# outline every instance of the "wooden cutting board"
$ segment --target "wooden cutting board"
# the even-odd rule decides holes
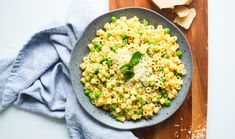
[[[206,138],[206,133],[207,107],[207,97],[208,75],[208,27],[207,0],[194,0],[190,7],[194,7],[196,9],[197,15],[190,29],[186,30],[180,27],[180,28],[184,33],[189,42],[190,46],[192,50],[193,58],[193,77],[191,86],[190,91],[186,99],[183,104],[177,112],[167,120],[160,124],[150,127],[145,128],[137,129],[133,131],[136,136],[142,139],[171,139],[176,138],[185,139],[196,138],[196,136],[203,136],[198,139]],[[110,10],[124,7],[135,6],[139,6],[148,8],[153,10],[168,18],[172,22],[174,18],[174,15],[171,10],[168,9],[164,10],[160,10],[151,0],[109,0],[110,4],[109,3]]]

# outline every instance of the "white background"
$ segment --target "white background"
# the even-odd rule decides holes
[[[235,89],[233,88],[235,85],[235,45],[233,41],[235,41],[235,14],[234,16],[235,11],[234,7],[235,3],[233,0],[209,0],[209,86],[208,109],[208,139],[235,139]],[[0,58],[2,58],[16,55],[18,50],[27,42],[32,34],[36,32],[53,21],[59,21],[63,23],[71,0],[4,0],[0,0]],[[69,135],[64,120],[57,120],[28,112],[20,110],[12,106],[6,110],[0,113],[0,139],[54,139],[68,139]],[[93,5],[95,7],[102,10],[107,10],[108,6],[107,0],[89,0]]]

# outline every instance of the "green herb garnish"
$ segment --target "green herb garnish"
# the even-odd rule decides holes
[[[133,54],[131,59],[129,63],[125,64],[119,68],[119,71],[122,73],[124,73],[124,78],[122,79],[127,80],[131,78],[135,76],[134,75],[133,67],[138,64],[141,58],[141,53],[137,51],[138,52],[136,52]]]
[[[132,69],[131,68],[129,64],[126,64],[122,66],[119,68],[119,70],[122,74],[123,73],[127,71],[128,69]]]
[[[135,52],[132,56],[132,57],[129,63],[130,63],[131,66],[134,66],[138,64],[141,58],[141,53],[139,52]]]
[[[124,78],[122,79],[127,80],[131,78],[134,77],[134,71],[132,70],[127,70],[124,74]]]

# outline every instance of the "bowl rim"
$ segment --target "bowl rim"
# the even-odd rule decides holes
[[[167,22],[172,26],[182,35],[185,40],[185,41],[188,46],[191,58],[191,62],[190,60],[191,66],[191,71],[190,76],[188,82],[189,86],[186,90],[183,97],[182,101],[179,102],[177,107],[172,113],[161,120],[157,122],[153,122],[146,125],[143,125],[135,127],[131,127],[127,128],[125,127],[121,127],[113,126],[102,121],[95,117],[90,111],[86,110],[82,103],[80,101],[75,89],[74,90],[74,92],[79,103],[82,107],[80,107],[86,111],[89,115],[90,116],[97,121],[107,126],[115,129],[124,130],[128,130],[137,129],[145,127],[148,127],[159,124],[168,119],[173,115],[174,115],[177,110],[181,107],[185,100],[188,95],[189,91],[191,87],[190,87],[192,83],[193,69],[193,57],[191,48],[186,37],[182,31],[174,24],[169,20],[168,19],[157,12],[147,8],[136,6],[129,6],[131,7],[127,7],[115,9],[107,12],[98,16],[90,21],[81,33],[82,34],[78,37],[76,42],[72,50],[69,63],[70,78],[71,80],[72,86],[74,89],[74,84],[75,84],[72,78],[71,77],[72,62],[72,58],[74,54],[75,49],[74,49],[78,44],[80,40],[84,34],[84,30],[85,31],[89,28],[92,23],[98,19],[111,13],[120,11],[128,9],[147,10],[145,11],[151,12],[155,14],[160,17]],[[139,121],[135,121],[133,122],[137,122]],[[98,108],[95,106],[94,106],[94,107]],[[98,109],[100,109],[99,107]]]

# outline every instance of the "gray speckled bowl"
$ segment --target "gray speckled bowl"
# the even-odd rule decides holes
[[[79,39],[76,46],[75,46],[71,56],[70,67],[71,76],[72,84],[74,88],[75,92],[80,103],[87,112],[94,118],[100,122],[111,127],[121,129],[133,129],[138,128],[145,127],[157,124],[165,120],[171,116],[182,104],[188,92],[191,83],[192,73],[192,57],[190,48],[188,43],[185,37],[181,31],[173,24],[165,18],[159,14],[155,12],[148,9],[136,7],[131,7],[115,10],[100,16],[92,21],[87,27]],[[114,15],[114,16],[118,17],[123,16],[131,17],[136,16],[140,18],[140,20],[145,19],[149,21],[149,24],[155,25],[160,24],[164,26],[162,27],[167,27],[172,29],[171,34],[178,37],[178,44],[180,45],[180,49],[184,52],[181,58],[183,65],[184,63],[186,68],[187,73],[183,78],[184,83],[182,88],[179,92],[178,96],[172,102],[171,107],[164,107],[160,110],[158,114],[147,120],[143,119],[136,121],[126,121],[123,123],[117,121],[109,116],[107,112],[101,109],[96,107],[91,103],[89,99],[84,93],[84,86],[79,82],[82,76],[82,72],[79,66],[82,62],[82,58],[86,56],[89,52],[87,45],[89,44],[96,35],[96,30],[103,28],[104,24],[110,21],[110,17]]]

